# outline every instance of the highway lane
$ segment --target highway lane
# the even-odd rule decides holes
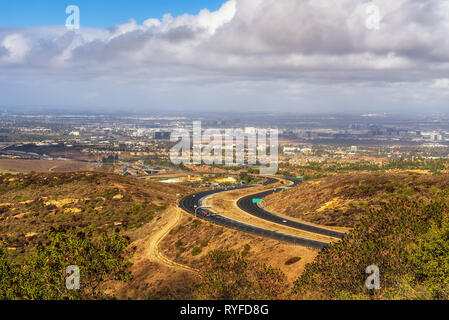
[[[313,233],[336,238],[341,239],[344,237],[344,233],[339,232],[294,221],[278,216],[260,207],[259,207],[257,203],[253,203],[253,199],[262,199],[272,194],[283,191],[285,188],[275,188],[277,189],[270,190],[256,194],[243,197],[237,201],[237,206],[242,210],[250,214],[265,220],[273,222],[282,225],[305,231]],[[290,187],[294,187],[302,183],[300,180],[292,178],[284,178],[294,183]]]
[[[285,234],[274,231],[264,229],[236,221],[217,214],[208,209],[197,209],[197,217],[225,227],[273,239],[316,249],[322,249],[330,244],[329,243],[303,238]],[[195,214],[195,210],[202,205],[202,200],[206,197],[218,193],[240,189],[245,189],[255,186],[249,185],[225,189],[223,188],[205,191],[190,195],[185,197],[180,200],[179,205],[183,210],[192,214]],[[273,178],[266,178],[266,181],[262,184],[269,185],[277,182],[280,180]]]

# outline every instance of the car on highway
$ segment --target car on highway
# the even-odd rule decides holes
[[[210,212],[205,210],[201,210],[200,212],[205,216],[207,217],[211,216],[211,213]]]

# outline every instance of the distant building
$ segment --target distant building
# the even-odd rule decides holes
[[[164,132],[158,131],[160,132],[155,132],[154,139],[157,140],[169,140],[171,135],[171,132]]]
[[[300,151],[300,148],[296,147],[284,147],[283,149],[283,153],[286,154],[294,154]]]
[[[244,131],[246,135],[247,134],[256,134],[257,132],[257,128],[253,127],[246,127]]]
[[[301,148],[301,153],[305,154],[309,154],[312,153],[312,149],[310,148],[303,148],[302,150]]]

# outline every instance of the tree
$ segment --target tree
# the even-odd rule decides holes
[[[11,261],[6,251],[0,246],[0,300],[10,300],[15,298],[15,288],[14,284],[17,283],[18,278],[19,270],[13,266],[12,267]]]
[[[433,298],[438,299],[449,299],[449,217],[443,216],[441,220],[437,222],[433,221],[428,231],[423,237],[418,244],[413,245],[409,250],[410,254],[409,260],[415,272],[415,280],[421,283],[424,283]]]

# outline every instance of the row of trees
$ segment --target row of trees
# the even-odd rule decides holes
[[[444,159],[400,159],[390,161],[384,164],[375,164],[367,161],[363,161],[352,163],[322,162],[310,162],[307,164],[302,166],[298,166],[297,169],[318,171],[321,172],[332,172],[355,171],[377,171],[397,169],[406,170],[414,170],[419,169],[424,170],[428,170],[435,172],[449,168],[449,161]]]

